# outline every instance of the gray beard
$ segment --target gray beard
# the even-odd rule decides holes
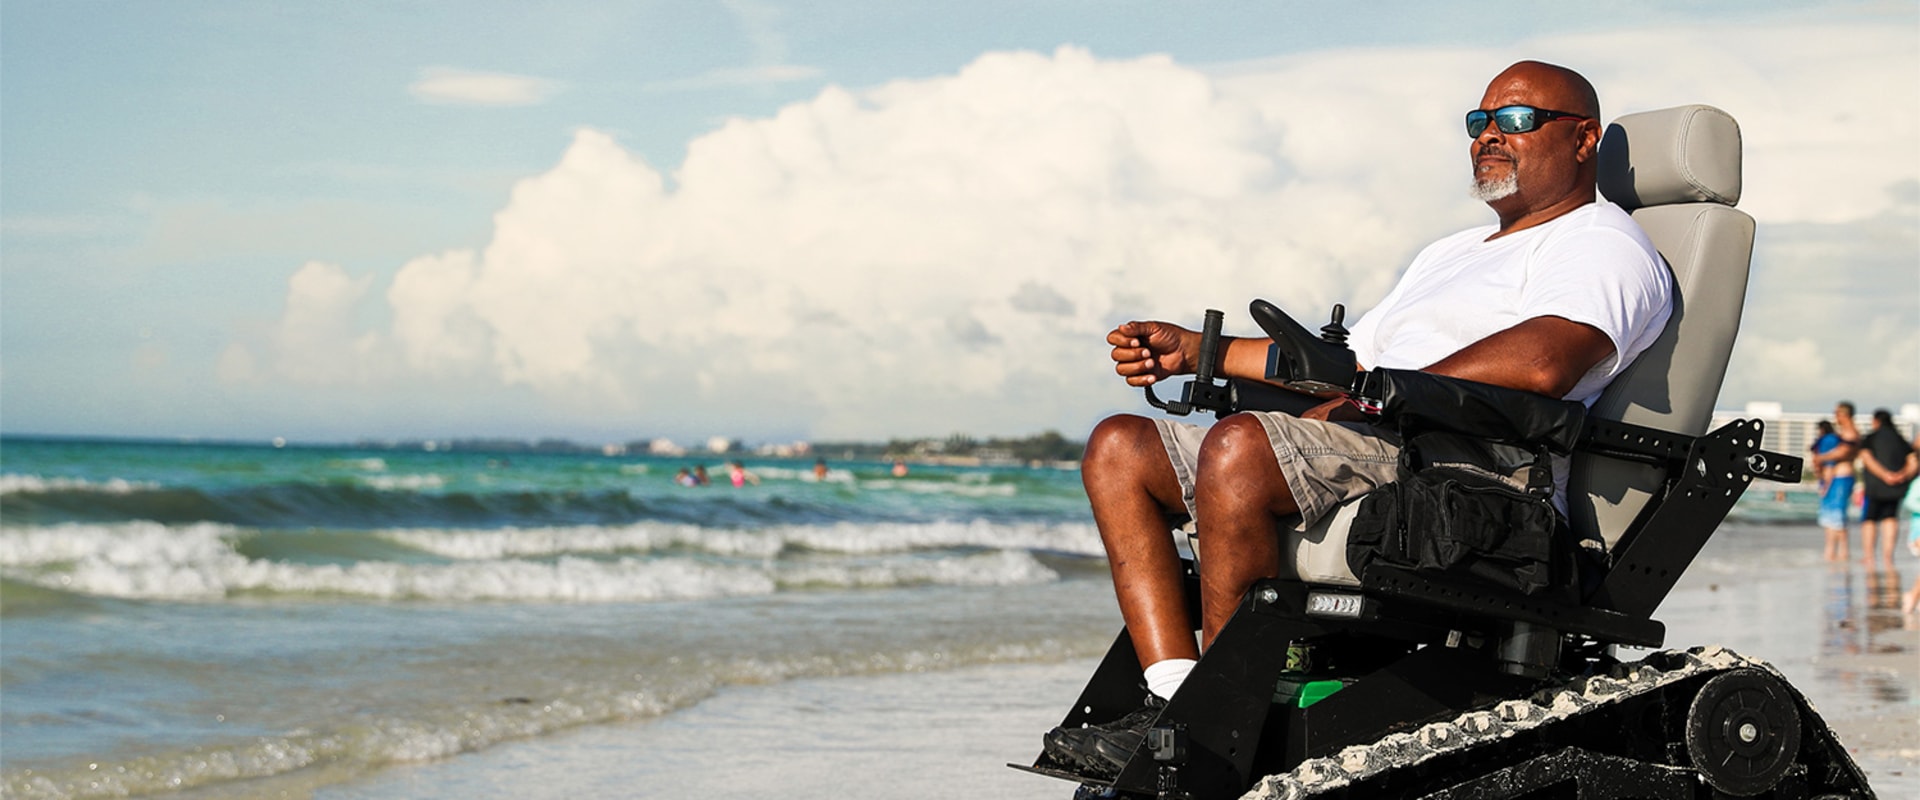
[[[1511,196],[1518,191],[1517,174],[1510,170],[1505,177],[1494,180],[1484,180],[1476,176],[1472,182],[1470,189],[1470,195],[1475,199],[1482,202],[1494,202]]]

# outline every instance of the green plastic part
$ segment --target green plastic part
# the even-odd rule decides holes
[[[1306,683],[1300,687],[1300,691],[1297,702],[1297,707],[1304,709],[1322,700],[1343,688],[1344,684],[1338,680],[1319,680]]]

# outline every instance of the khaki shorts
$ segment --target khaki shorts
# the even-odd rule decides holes
[[[1295,530],[1304,531],[1340,504],[1395,480],[1401,440],[1393,431],[1361,423],[1331,423],[1272,412],[1242,412],[1252,414],[1261,422],[1276,460],[1300,508]],[[1194,515],[1194,479],[1199,451],[1208,429],[1193,425],[1154,419],[1180,484],[1187,513]]]

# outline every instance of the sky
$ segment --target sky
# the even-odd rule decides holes
[[[1597,84],[1605,116],[1699,102],[1726,109],[1743,125],[1746,210],[1760,223],[1746,311],[1720,408],[1773,400],[1791,411],[1824,411],[1844,397],[1867,409],[1920,401],[1920,11],[1914,2],[1334,3],[846,0],[823,2],[363,2],[8,0],[0,1],[0,433],[314,441],[478,437],[783,441],[1082,433],[1105,414],[1146,409],[1112,373],[1103,334],[1127,318],[1198,323],[1205,308],[1226,310],[1228,334],[1258,333],[1243,310],[1257,296],[1317,322],[1333,302],[1369,308],[1423,244],[1493,217],[1468,195],[1467,140],[1459,122],[1497,71],[1523,57],[1569,65]]]

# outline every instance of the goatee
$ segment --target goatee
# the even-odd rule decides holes
[[[1475,199],[1482,202],[1491,202],[1503,199],[1513,195],[1518,191],[1517,175],[1510,170],[1504,177],[1496,179],[1483,179],[1477,176],[1473,180],[1470,189],[1470,195]]]

